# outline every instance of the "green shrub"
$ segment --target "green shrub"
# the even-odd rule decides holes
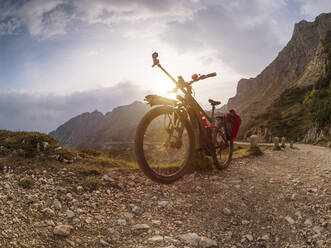
[[[73,160],[76,155],[76,153],[70,149],[65,147],[60,148],[62,149],[57,149],[54,153],[60,156],[60,158],[68,160]]]
[[[88,189],[94,191],[92,190],[97,190],[100,186],[101,182],[98,178],[92,177],[88,177],[86,180],[86,186]]]
[[[5,166],[6,166],[7,162],[7,159],[0,159],[0,172],[2,172],[3,171]]]
[[[28,177],[25,177],[21,179],[18,184],[25,189],[28,189],[34,186],[34,181],[33,179]]]
[[[279,146],[275,147],[274,145],[273,150],[276,151],[280,151],[281,149],[281,147]]]
[[[21,157],[25,157],[26,154],[24,150],[19,148],[20,149],[17,149],[13,151],[13,155],[16,155]]]
[[[84,157],[91,156],[95,157],[99,156],[103,154],[103,152],[101,152],[101,151],[90,148],[82,148],[78,150],[81,156]]]
[[[46,142],[51,146],[58,146],[59,142],[54,138],[45,134],[40,133],[36,132],[16,132],[5,130],[0,130],[0,147],[2,146],[11,151],[17,150],[20,149],[24,151],[25,152],[25,156],[29,157],[33,157],[38,154],[37,148],[37,144],[43,144],[41,143]]]
[[[252,156],[259,156],[263,155],[263,153],[261,149],[257,146],[253,146],[255,147],[250,147],[248,150],[248,154]]]
[[[213,161],[213,159],[209,156],[208,156],[201,152],[195,152],[194,157],[192,163],[191,170],[196,171],[198,171],[211,170],[215,168]]]

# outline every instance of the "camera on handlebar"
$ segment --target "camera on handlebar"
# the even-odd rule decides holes
[[[174,93],[179,89],[181,89],[185,94],[185,89],[183,88],[190,88],[190,85],[200,80],[203,80],[210,77],[214,77],[216,76],[216,72],[205,75],[195,74],[192,75],[192,80],[188,82],[185,81],[182,76],[179,76],[177,81],[162,67],[158,58],[158,53],[156,52],[155,51],[152,55],[153,63],[152,67],[157,66],[163,71],[164,71],[171,80],[176,84],[176,88],[174,90],[167,92],[170,93]]]

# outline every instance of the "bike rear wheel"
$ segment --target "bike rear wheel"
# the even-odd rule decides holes
[[[214,142],[216,149],[215,148],[215,153],[213,156],[214,163],[217,168],[220,169],[224,169],[228,167],[231,162],[232,158],[233,150],[233,141],[227,138],[226,131],[225,127],[222,125],[215,130]]]
[[[147,176],[155,182],[167,184],[171,183],[179,179],[185,174],[191,163],[193,157],[194,147],[194,135],[190,123],[184,118],[173,108],[165,106],[162,106],[151,109],[142,119],[137,128],[135,143],[135,152],[137,161],[139,166]]]

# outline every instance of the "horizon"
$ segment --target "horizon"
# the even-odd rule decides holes
[[[273,61],[292,36],[294,25],[302,20],[313,21],[319,14],[331,12],[331,2],[326,0],[312,1],[297,0],[289,1],[262,1],[256,0],[249,3],[241,0],[231,2],[210,0],[206,1],[191,0],[183,1],[168,0],[164,1],[75,1],[57,0],[47,1],[35,0],[25,1],[1,1],[0,6],[0,42],[1,46],[0,61],[0,129],[49,132],[78,114],[97,110],[103,113],[109,112],[118,106],[131,104],[134,100],[142,102],[145,95],[149,93],[157,93],[165,96],[165,92],[173,88],[171,82],[159,69],[151,67],[152,61],[151,54],[157,50],[162,65],[175,77],[181,75],[188,80],[191,74],[217,72],[217,77],[194,85],[196,97],[205,109],[210,107],[207,103],[208,98],[222,101],[222,105],[236,93],[237,82],[242,78],[256,77],[265,67]]]

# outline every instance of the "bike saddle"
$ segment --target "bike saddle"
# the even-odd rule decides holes
[[[215,101],[211,99],[208,100],[211,105],[214,106],[220,105],[222,103],[219,101]]]

